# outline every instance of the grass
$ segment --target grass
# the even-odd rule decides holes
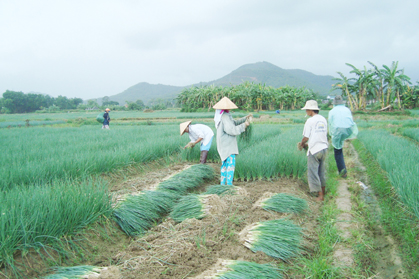
[[[318,238],[313,249],[312,253],[305,257],[300,257],[290,266],[285,266],[288,272],[298,274],[295,276],[301,276],[305,278],[321,279],[326,278],[345,278],[343,270],[339,267],[334,266],[333,255],[335,245],[341,240],[335,225],[338,212],[338,210],[335,202],[337,194],[338,178],[337,169],[332,150],[332,149],[328,151],[326,190],[325,200],[320,210],[320,215],[317,219],[318,223],[316,230]]]

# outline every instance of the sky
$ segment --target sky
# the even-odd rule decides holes
[[[351,77],[349,63],[358,68],[369,67],[368,60],[380,67],[399,61],[398,68],[404,70],[414,84],[419,80],[419,0],[300,0],[296,1],[288,0],[149,0],[0,0],[0,95],[7,90],[43,93],[55,97],[59,95],[88,99],[115,95],[140,82],[181,86],[210,81],[223,77],[244,64],[266,61],[284,69],[302,69],[318,75],[329,75],[337,77],[337,71]]]

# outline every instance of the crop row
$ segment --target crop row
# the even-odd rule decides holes
[[[365,146],[370,153],[376,158],[382,169],[388,173],[389,180],[395,189],[401,201],[406,205],[410,212],[417,216],[419,219],[419,190],[417,186],[419,183],[419,178],[416,173],[419,173],[419,152],[416,143],[404,138],[392,135],[387,130],[364,130],[359,133],[358,138]]]
[[[163,125],[156,128],[152,126],[132,127],[118,127],[118,129],[102,130],[97,127],[88,126],[77,128],[53,128],[47,127],[22,129],[0,130],[2,141],[0,148],[2,156],[2,163],[0,167],[0,189],[9,189],[17,185],[28,185],[38,183],[48,183],[55,179],[74,178],[109,172],[121,167],[135,163],[147,162],[170,155],[179,151],[179,147],[185,144],[187,139],[179,136],[178,125]]]

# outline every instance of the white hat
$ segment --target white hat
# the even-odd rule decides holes
[[[180,124],[180,135],[183,135],[186,129],[192,121],[187,121]]]
[[[313,100],[308,100],[305,105],[301,110],[321,110],[318,107],[317,101]]]
[[[228,110],[232,109],[236,109],[238,108],[228,97],[224,97],[212,107],[215,109]]]

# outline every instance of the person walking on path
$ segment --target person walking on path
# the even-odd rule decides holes
[[[111,119],[110,120],[109,114],[110,110],[111,109],[107,108],[106,107],[105,112],[103,115],[104,120],[103,124],[102,129],[109,129],[109,123]]]
[[[317,102],[314,100],[308,100],[302,110],[306,110],[306,114],[311,117],[305,122],[302,141],[298,143],[299,148],[301,151],[303,147],[308,147],[307,154],[307,173],[310,192],[319,192],[317,201],[323,201],[324,199],[326,182],[325,175],[326,159],[328,146],[327,133],[327,122],[325,118],[318,114],[319,110]]]
[[[200,163],[205,164],[209,150],[211,146],[214,133],[211,128],[205,125],[201,124],[197,124],[191,125],[191,121],[187,121],[180,124],[180,135],[183,135],[185,132],[189,134],[190,142],[183,148],[189,148],[187,147],[193,148],[197,143],[201,142],[200,147],[201,154],[200,157]]]
[[[346,166],[344,161],[343,148],[344,141],[347,139],[352,139],[356,137],[358,133],[358,129],[356,124],[353,119],[350,109],[345,106],[342,97],[338,95],[334,98],[333,103],[333,109],[329,112],[328,116],[329,134],[332,139],[332,144],[334,148],[334,156],[339,173],[342,178],[347,178],[347,171]]]
[[[249,119],[252,115],[250,114],[238,120],[234,120],[229,110],[238,108],[228,97],[224,97],[212,107],[216,110],[214,118],[215,124],[217,131],[217,150],[220,156],[222,163],[220,185],[232,185],[234,176],[235,166],[235,155],[239,154],[236,136],[244,132],[246,128],[250,125]]]

